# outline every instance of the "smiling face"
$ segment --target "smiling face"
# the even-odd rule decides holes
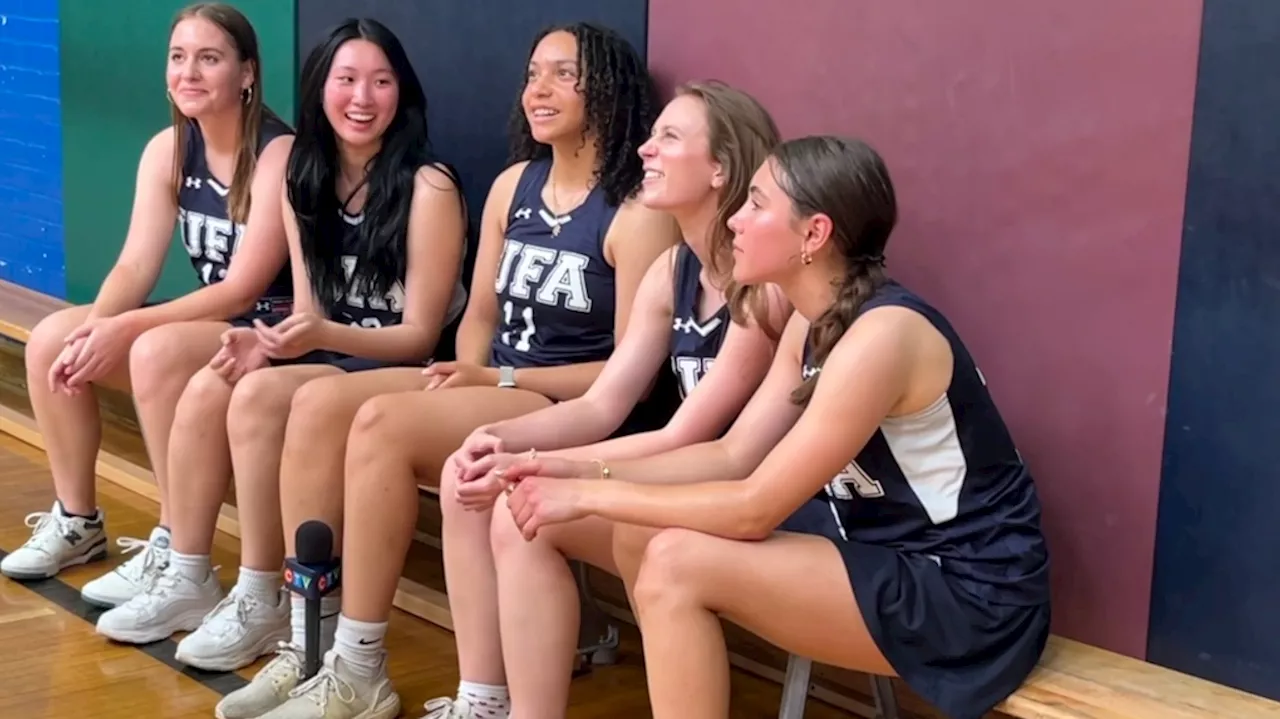
[[[645,173],[640,196],[642,203],[649,208],[668,211],[701,204],[724,185],[723,169],[711,154],[710,130],[705,103],[691,95],[682,95],[675,98],[666,106],[654,125],[652,136],[639,149]]]
[[[252,64],[240,61],[239,54],[227,34],[212,21],[197,15],[182,20],[175,25],[170,40],[167,68],[167,86],[172,102],[184,116],[193,119],[216,114],[237,108],[243,101],[243,91],[251,85],[253,80]]]
[[[363,147],[380,141],[387,128],[395,117],[399,100],[399,83],[384,52],[375,43],[362,39],[353,39],[343,44],[335,54],[325,85],[323,103],[325,115],[340,141],[352,147]]]
[[[548,144],[581,136],[585,120],[585,99],[578,87],[586,69],[579,66],[577,40],[570,32],[558,31],[547,34],[537,45],[529,61],[525,86],[520,100],[533,137],[539,143]]]

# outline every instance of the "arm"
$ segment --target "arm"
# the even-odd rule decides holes
[[[681,486],[659,486],[613,481],[579,483],[584,510],[620,522],[659,527],[682,527],[734,539],[760,539],[766,537],[792,512],[837,476],[872,436],[884,418],[893,415],[906,400],[914,403],[911,412],[929,404],[919,400],[934,391],[944,391],[947,384],[925,374],[940,375],[932,366],[920,370],[923,341],[932,329],[923,318],[903,308],[881,308],[865,313],[841,339],[826,362],[811,401],[796,425],[742,483],[717,480]],[[912,383],[928,385],[928,390],[913,390]],[[940,367],[940,358],[930,357]]]
[[[604,241],[605,254],[615,268],[615,335],[619,340],[628,326],[629,317],[642,280],[657,257],[681,241],[678,227],[669,215],[648,209],[636,202],[627,202],[617,213]],[[554,400],[568,400],[585,395],[604,367],[604,361],[551,367],[523,368],[515,371],[516,386],[539,393]]]
[[[330,320],[324,323],[320,344],[323,349],[383,361],[406,361],[430,356],[440,336],[457,281],[465,240],[465,222],[461,198],[456,185],[443,171],[435,167],[423,167],[416,174],[407,232],[407,263],[404,313],[402,323],[396,326],[377,328],[356,327]]]
[[[288,257],[287,245],[284,241],[280,209],[283,176],[293,141],[293,136],[281,136],[271,141],[260,155],[252,180],[250,212],[245,224],[244,236],[223,280],[166,303],[130,311],[125,315],[137,332],[168,323],[199,320],[221,320],[240,315],[250,310],[280,271]]]
[[[501,441],[505,452],[517,452],[536,447],[571,447],[596,441],[617,429],[651,386],[667,355],[670,339],[673,311],[673,271],[676,248],[670,248],[653,261],[639,287],[627,331],[595,381],[584,395],[520,417],[491,425],[484,430]]]
[[[731,424],[766,378],[778,347],[753,317],[746,326],[731,323],[711,368],[683,402],[668,424],[663,429],[611,439],[591,445],[547,453],[551,455],[580,460],[618,460],[648,456],[715,439],[725,427]],[[784,326],[791,311],[790,305],[780,290],[771,284],[767,290],[769,315],[766,321],[774,327]],[[592,461],[590,469],[597,469]]]
[[[456,336],[456,352],[458,361],[481,366],[488,366],[491,346],[499,315],[495,287],[495,282],[505,243],[505,235],[509,210],[519,178],[528,162],[520,162],[506,169],[495,179],[483,209],[479,242],[467,306]]]
[[[134,199],[128,232],[120,256],[102,283],[86,321],[113,316],[142,305],[159,278],[173,233],[177,215],[177,209],[173,193],[171,171],[174,149],[174,128],[167,128],[154,136],[145,147],[138,165]]]

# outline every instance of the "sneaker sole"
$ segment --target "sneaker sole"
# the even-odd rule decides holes
[[[53,572],[27,572],[8,570],[2,570],[0,573],[16,581],[39,581],[53,578],[59,573],[67,568],[105,560],[109,555],[104,541],[102,547],[85,554],[77,556],[65,561]]]
[[[203,622],[204,617],[212,607],[208,609],[186,613],[177,620],[173,621],[158,629],[152,629],[148,631],[118,631],[110,633],[103,631],[101,627],[97,627],[97,633],[117,642],[128,644],[149,644],[167,639],[179,631],[195,631]]]
[[[176,660],[189,666],[206,671],[217,672],[226,672],[235,671],[251,664],[259,658],[272,652],[279,643],[290,639],[292,629],[287,629],[266,635],[247,650],[242,650],[231,655],[231,659],[227,660],[225,654],[214,657],[199,657],[181,651],[181,643],[175,655]]]
[[[400,714],[401,706],[401,702],[397,693],[392,693],[391,695],[378,704],[357,715],[354,719],[393,719]]]

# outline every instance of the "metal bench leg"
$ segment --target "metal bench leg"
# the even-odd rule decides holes
[[[898,708],[895,691],[890,678],[872,675],[871,680],[872,694],[876,707],[877,719],[899,719]]]
[[[812,663],[810,659],[791,654],[788,659],[787,668],[783,687],[779,719],[803,719],[809,686]]]
[[[574,560],[571,564],[579,591],[581,608],[578,647],[578,654],[580,662],[584,667],[590,665],[611,665],[616,663],[619,640],[618,628],[598,606],[591,591],[588,579],[587,565]]]

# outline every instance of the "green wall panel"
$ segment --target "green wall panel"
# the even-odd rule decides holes
[[[91,0],[63,0],[59,3],[62,91],[64,207],[67,300],[77,303],[90,302],[117,256],[127,231],[138,159],[147,140],[166,125],[168,116],[164,77],[169,26],[175,13],[190,2],[174,0],[129,0],[127,13],[120,4]],[[268,104],[286,119],[293,119],[296,89],[295,0],[233,0],[255,26],[263,54],[264,80]],[[191,290],[196,283],[187,258],[175,237],[162,278],[152,297],[169,297]]]

